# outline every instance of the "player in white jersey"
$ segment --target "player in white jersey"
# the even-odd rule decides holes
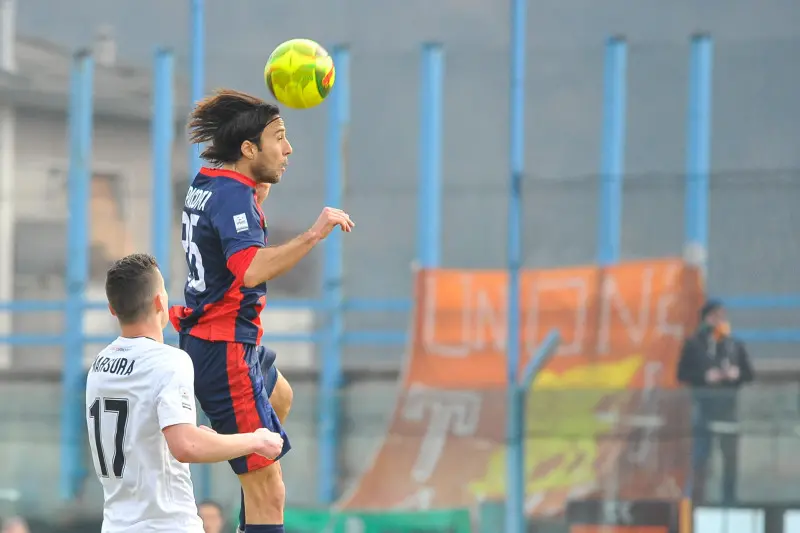
[[[279,434],[261,428],[253,433],[220,435],[207,428],[197,426],[193,388],[194,372],[192,361],[185,351],[163,344],[163,330],[168,320],[168,301],[163,279],[154,258],[145,254],[134,254],[117,261],[107,273],[106,288],[110,312],[119,319],[122,334],[98,355],[89,371],[86,390],[86,412],[89,437],[95,470],[103,487],[105,500],[102,533],[148,533],[152,532],[203,533],[203,527],[197,511],[188,463],[219,462],[254,453],[273,459],[282,451],[283,443]]]

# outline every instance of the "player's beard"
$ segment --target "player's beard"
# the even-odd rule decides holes
[[[259,183],[270,184],[275,184],[279,182],[281,178],[283,169],[277,170],[272,169],[266,165],[261,165],[255,169],[254,175],[255,181]]]

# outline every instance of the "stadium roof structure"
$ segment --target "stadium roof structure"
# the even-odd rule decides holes
[[[74,55],[72,51],[42,39],[18,36],[16,42],[17,71],[13,72],[0,70],[0,99],[17,107],[66,112],[68,105],[70,81],[70,70]],[[96,62],[94,85],[94,112],[99,117],[146,121],[150,119],[152,104],[152,70],[132,66],[116,61],[111,67]],[[176,119],[187,115],[189,110],[188,86],[182,79],[176,79],[175,86]]]

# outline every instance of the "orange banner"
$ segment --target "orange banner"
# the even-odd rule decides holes
[[[521,281],[520,372],[550,330],[559,330],[562,340],[559,351],[538,374],[526,403],[526,509],[533,515],[561,514],[568,497],[585,497],[613,487],[619,497],[679,497],[689,459],[688,414],[683,397],[676,392],[675,369],[682,340],[694,325],[703,296],[698,272],[675,259],[627,263],[609,268],[588,267],[524,272]],[[480,501],[502,499],[505,494],[505,408],[507,321],[506,274],[500,271],[432,270],[417,276],[412,340],[401,395],[385,441],[359,483],[340,504],[351,509],[403,509],[471,506]]]

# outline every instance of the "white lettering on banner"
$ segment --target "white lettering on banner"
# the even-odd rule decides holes
[[[597,352],[601,354],[609,353],[610,349],[611,319],[612,308],[616,311],[630,340],[637,346],[643,343],[650,325],[651,313],[651,300],[653,296],[653,284],[655,273],[653,267],[645,269],[643,274],[639,294],[639,304],[638,317],[634,319],[633,312],[626,306],[623,298],[613,277],[609,275],[604,278],[601,293],[600,319]],[[656,312],[657,328],[660,333],[671,335],[682,334],[681,325],[669,323],[669,308],[679,302],[676,292],[680,290],[680,284],[676,282],[676,270],[673,269],[665,275],[665,283],[671,290],[659,297],[655,306]]]
[[[466,437],[472,436],[477,430],[482,400],[479,393],[460,391],[444,391],[412,386],[405,399],[402,415],[405,421],[423,422],[427,413],[428,423],[425,433],[421,441],[418,455],[410,474],[416,483],[423,483],[430,479],[440,459],[449,436]]]
[[[642,428],[638,437],[627,449],[627,456],[631,462],[641,468],[648,470],[659,470],[658,439],[649,438],[660,429],[657,424],[649,424]],[[648,417],[658,417],[660,413],[660,395],[659,378],[663,369],[663,363],[656,361],[650,361],[643,367],[643,385],[642,396],[639,406],[639,414]]]
[[[532,286],[530,300],[531,304],[526,315],[525,327],[529,335],[524,336],[527,340],[526,347],[527,353],[535,353],[541,341],[538,337],[540,310],[540,296],[549,292],[555,292],[574,291],[576,295],[575,306],[575,313],[572,319],[574,325],[572,339],[563,339],[556,354],[560,356],[582,355],[587,320],[589,297],[589,290],[586,279],[582,277],[575,277],[556,280],[538,281]]]
[[[432,508],[433,501],[436,494],[435,490],[431,487],[423,486],[407,497],[397,505],[394,508],[398,510],[427,510]]]
[[[671,318],[673,309],[680,305],[681,267],[675,266],[660,274],[662,285],[668,287],[654,301],[654,286],[657,274],[656,267],[644,268],[635,301],[626,301],[624,294],[613,272],[606,273],[602,281],[596,299],[592,295],[589,278],[584,275],[537,281],[527,288],[528,294],[522,294],[522,327],[526,353],[533,353],[542,341],[540,333],[542,323],[550,313],[558,312],[564,338],[557,352],[559,356],[582,355],[586,350],[588,316],[593,302],[598,301],[599,317],[596,352],[607,355],[611,349],[612,328],[621,328],[635,346],[641,346],[646,340],[648,332],[654,327],[661,335],[682,338],[684,334],[682,325]],[[504,351],[507,342],[505,293],[494,299],[500,289],[493,287],[493,293],[476,286],[474,273],[459,273],[460,297],[453,300],[461,305],[446,310],[448,323],[458,323],[458,336],[445,340],[437,338],[437,321],[443,311],[437,309],[437,275],[426,276],[421,307],[421,338],[424,349],[428,354],[439,357],[462,358],[478,351]],[[559,293],[559,304],[570,311],[568,316],[551,306],[541,307],[548,293]]]
[[[506,347],[507,333],[507,310],[505,306],[503,309],[495,309],[489,296],[485,291],[477,291],[475,297],[476,302],[474,319],[475,323],[469,329],[475,333],[474,341],[475,346],[483,347],[491,344],[494,350],[501,351],[505,351]],[[501,297],[501,301],[507,301],[507,286],[502,288],[503,293]],[[491,329],[487,340],[485,335],[487,327]]]
[[[616,281],[609,273],[604,276],[601,283],[600,319],[597,351],[602,354],[610,352],[611,314],[612,305],[614,307],[630,340],[636,345],[640,345],[644,339],[648,330],[650,302],[652,295],[652,284],[653,270],[649,268],[644,273],[640,296],[638,320],[634,320],[632,311],[625,305],[624,299],[619,292]]]
[[[459,277],[462,299],[459,311],[451,311],[460,313],[460,339],[450,344],[441,344],[435,337],[437,329],[436,288],[436,276],[426,276],[423,302],[422,341],[426,351],[432,355],[443,357],[466,357],[475,351],[491,348],[498,351],[504,351],[506,346],[506,309],[497,309],[487,291],[474,288],[474,276],[469,273],[460,273]],[[506,301],[505,292],[500,301]]]
[[[685,333],[683,324],[679,323],[672,323],[669,318],[671,309],[677,305],[682,305],[680,294],[682,287],[682,279],[683,269],[677,265],[672,267],[664,274],[665,280],[665,284],[672,289],[669,293],[663,295],[657,303],[656,310],[656,325],[659,332],[665,336],[671,336],[678,339],[683,340]]]
[[[435,276],[427,276],[423,278],[425,285],[423,292],[422,310],[423,314],[422,327],[422,342],[427,352],[433,355],[444,357],[467,357],[472,349],[467,341],[470,334],[469,327],[471,310],[467,301],[460,307],[461,321],[461,341],[457,344],[446,345],[440,344],[435,340],[437,312],[436,305],[437,297]],[[471,287],[464,287],[463,291],[465,298],[469,297]],[[469,280],[465,274],[462,278],[469,284]]]

